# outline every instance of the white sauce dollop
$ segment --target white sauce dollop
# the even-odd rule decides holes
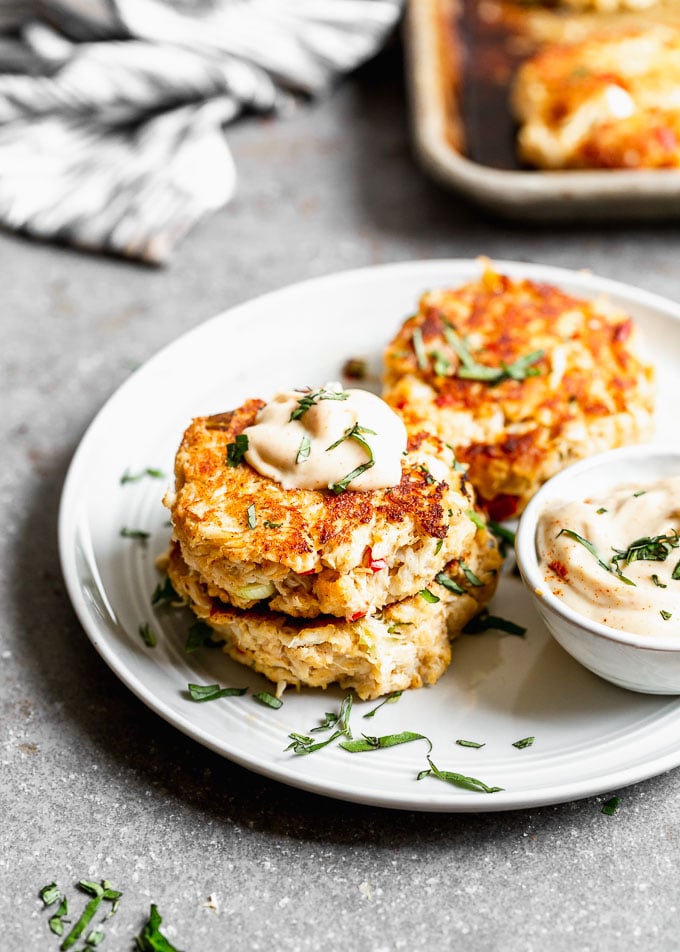
[[[680,477],[673,477],[653,483],[620,485],[612,489],[606,497],[558,504],[541,515],[537,529],[536,545],[545,580],[552,591],[573,609],[588,618],[626,632],[648,635],[666,635],[676,632],[680,638],[680,580],[672,577],[680,562],[680,546],[670,545],[664,562],[645,559],[617,563],[623,575],[635,584],[631,586],[600,566],[597,558],[582,543],[559,531],[566,529],[578,534],[593,545],[602,560],[613,568],[614,549],[626,552],[635,541],[647,537],[669,536],[672,540],[680,529]]]
[[[358,389],[344,390],[339,383],[332,382],[312,391],[289,390],[276,394],[258,414],[254,424],[243,431],[248,438],[247,462],[261,474],[274,480],[287,489],[327,489],[345,481],[356,469],[363,469],[343,487],[355,491],[369,491],[398,485],[401,479],[403,454],[406,449],[407,437],[403,422],[384,401],[372,393]],[[356,439],[347,435],[354,430]]]

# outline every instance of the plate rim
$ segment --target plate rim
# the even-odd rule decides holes
[[[438,794],[408,798],[402,792],[374,794],[363,788],[341,785],[329,786],[327,781],[310,779],[281,763],[272,766],[227,750],[210,737],[207,731],[171,709],[163,700],[150,694],[138,677],[115,657],[85,601],[74,564],[79,512],[76,496],[82,469],[101,422],[117,402],[123,400],[138,378],[163,361],[188,338],[226,320],[240,320],[255,306],[266,306],[287,296],[326,287],[376,278],[395,272],[422,272],[449,269],[453,280],[461,279],[461,274],[473,275],[480,267],[480,258],[442,258],[399,261],[339,271],[292,283],[236,304],[195,325],[167,343],[124,380],[104,402],[84,432],[70,462],[61,493],[58,521],[59,555],[63,577],[70,600],[88,639],[111,670],[140,701],[174,727],[200,744],[240,766],[287,785],[338,800],[391,809],[455,813],[500,812],[550,805],[593,796],[638,782],[663,773],[680,765],[680,744],[670,752],[664,748],[654,759],[627,765],[598,779],[588,778],[542,787],[537,792],[504,790],[501,797],[459,791],[446,787]],[[599,276],[586,269],[576,270],[550,265],[493,258],[493,267],[506,274],[570,286],[584,284],[583,293],[602,293],[624,298],[631,303],[659,311],[669,318],[680,322],[680,305],[666,297],[617,280]],[[395,315],[395,323],[403,319],[403,315]]]

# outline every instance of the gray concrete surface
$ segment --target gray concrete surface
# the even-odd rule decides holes
[[[309,276],[360,265],[425,257],[488,255],[584,268],[680,299],[680,234],[676,225],[533,229],[494,221],[426,180],[411,157],[398,52],[393,52],[345,83],[331,99],[279,123],[249,121],[228,132],[242,179],[234,204],[193,230],[165,271],[146,268],[0,234],[2,286],[2,571],[0,606],[0,950],[44,951],[58,948],[37,898],[38,888],[55,878],[73,898],[73,883],[81,877],[108,878],[126,893],[120,911],[109,925],[103,949],[128,951],[152,901],[158,902],[170,938],[185,952],[240,949],[327,950],[465,949],[528,952],[532,950],[678,950],[680,789],[677,770],[622,791],[621,811],[611,819],[601,814],[602,798],[507,814],[429,815],[361,807],[298,792],[241,769],[190,741],[144,707],[112,674],[88,642],[70,606],[60,574],[56,538],[57,506],[67,465],[89,420],[130,371],[183,331],[234,303]]]

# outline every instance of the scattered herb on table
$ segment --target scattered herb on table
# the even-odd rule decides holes
[[[55,913],[48,919],[48,925],[52,933],[60,937],[62,936],[65,930],[65,921],[68,922],[65,918],[68,914],[68,905],[66,897],[62,897],[61,901]]]
[[[136,945],[138,952],[180,952],[160,931],[160,926],[162,922],[162,918],[158,911],[157,906],[152,903],[150,907],[150,912],[148,920],[135,940]]]
[[[604,804],[601,810],[602,813],[608,816],[612,816],[618,812],[619,805],[621,801],[621,798],[617,796],[611,796]]]
[[[59,900],[61,896],[61,892],[55,881],[41,888],[39,892],[39,896],[45,907],[52,905]]]
[[[367,713],[363,715],[364,719],[372,718],[380,708],[387,704],[394,703],[401,698],[403,691],[399,690],[400,691],[395,691],[387,695],[377,706]]]
[[[201,685],[193,683],[188,683],[188,689],[191,700],[198,702],[203,702],[215,700],[225,697],[242,696],[247,693],[248,688],[237,688],[231,687],[221,688],[219,684]]]
[[[486,743],[481,743],[473,741],[462,739],[458,739],[454,742],[460,746],[470,748],[480,749],[484,747]]]
[[[534,736],[530,736],[521,739],[515,742],[513,742],[512,746],[518,749],[523,749],[531,746],[534,744],[535,738]]]
[[[79,889],[92,897],[86,905],[82,913],[62,943],[60,949],[66,952],[76,944],[91,922],[103,901],[117,903],[122,895],[120,891],[113,889],[108,880],[103,880],[99,883],[81,879],[77,884]]]

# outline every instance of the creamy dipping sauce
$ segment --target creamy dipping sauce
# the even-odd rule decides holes
[[[249,444],[245,456],[248,463],[261,474],[274,480],[287,489],[320,489],[365,491],[396,486],[401,481],[403,455],[406,449],[407,437],[403,422],[384,401],[372,393],[358,389],[343,390],[341,384],[332,382],[320,388],[308,391],[292,390],[276,394],[258,414],[254,425],[243,430]]]
[[[680,476],[645,484],[627,484],[614,487],[605,497],[556,504],[541,515],[537,526],[536,546],[545,581],[556,596],[585,617],[623,631],[645,635],[665,635],[680,631],[680,537]]]

